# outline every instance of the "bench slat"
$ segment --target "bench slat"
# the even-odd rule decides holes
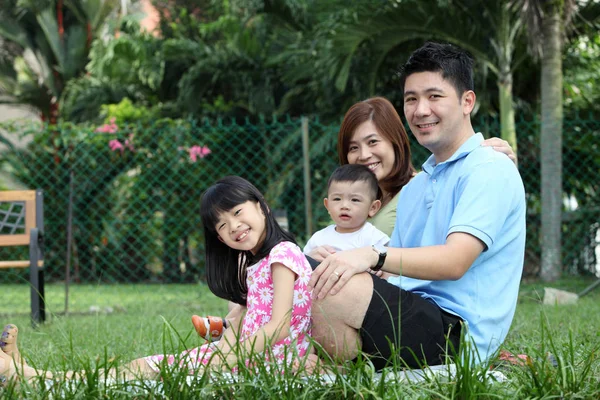
[[[0,191],[0,202],[24,201],[28,201],[35,200],[36,195],[36,191],[35,190],[31,191]]]
[[[27,268],[31,265],[29,261],[0,261],[0,269],[17,268]],[[43,260],[39,261],[38,262],[38,267],[42,268],[44,264]]]
[[[29,245],[30,238],[29,234],[16,234],[14,235],[0,235],[0,247],[5,246]]]

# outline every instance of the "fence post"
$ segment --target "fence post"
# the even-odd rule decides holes
[[[305,224],[306,236],[307,238],[311,236],[313,232],[312,227],[312,203],[311,196],[312,192],[311,187],[310,159],[309,146],[309,140],[308,117],[301,117],[302,131],[303,162],[304,180],[305,213]]]
[[[72,167],[70,167],[69,178],[69,194],[68,199],[67,222],[67,242],[66,251],[65,274],[65,307],[64,309],[65,315],[69,315],[69,302],[70,280],[71,257],[72,249],[72,245],[73,239],[72,232],[73,220],[72,222],[73,214],[73,202],[74,180],[74,175]]]

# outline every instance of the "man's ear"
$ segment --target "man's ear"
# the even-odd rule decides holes
[[[368,213],[369,217],[373,217],[379,211],[381,207],[381,201],[379,200],[374,200],[371,205]]]
[[[471,90],[468,90],[463,93],[462,97],[462,101],[463,111],[464,115],[470,115],[470,114],[474,108],[476,103],[476,97],[475,92]]]

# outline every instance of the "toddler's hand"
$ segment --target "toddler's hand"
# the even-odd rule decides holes
[[[328,256],[332,254],[336,253],[337,250],[333,247],[331,246],[326,245],[322,246],[318,246],[307,255],[319,262],[321,262]]]

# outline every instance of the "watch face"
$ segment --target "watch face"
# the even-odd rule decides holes
[[[387,247],[386,247],[382,245],[378,244],[373,246],[381,255],[386,255],[387,253]]]

